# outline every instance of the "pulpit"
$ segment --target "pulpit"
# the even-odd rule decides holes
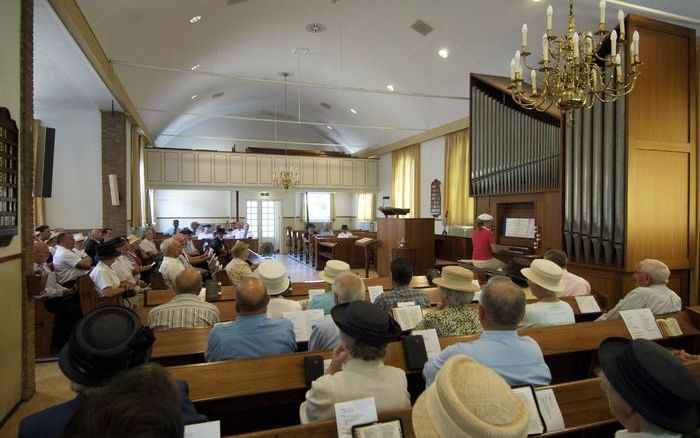
[[[434,267],[435,258],[434,237],[434,218],[381,218],[377,220],[377,238],[379,242],[377,246],[377,271],[380,276],[391,276],[391,261],[394,256],[410,260],[415,275],[424,275]]]

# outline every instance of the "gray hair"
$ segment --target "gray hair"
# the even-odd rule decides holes
[[[644,273],[648,275],[652,278],[652,283],[657,284],[666,284],[670,275],[670,271],[667,265],[660,261],[655,259],[646,259],[641,261],[639,265],[638,271]]]
[[[169,238],[160,243],[160,249],[163,254],[167,256],[172,253],[176,256],[178,255],[174,251],[179,244],[176,240],[172,238]]]
[[[565,252],[561,250],[550,250],[545,253],[543,257],[545,259],[551,261],[556,264],[564,270],[567,266],[568,262],[568,258]]]
[[[516,328],[524,316],[526,302],[524,292],[514,283],[508,278],[504,276],[494,276],[488,282],[481,294],[480,299],[480,303],[487,315],[496,323],[500,325]]]
[[[609,402],[610,406],[616,405],[622,407],[626,411],[634,411],[639,423],[640,432],[648,432],[661,435],[660,434],[668,433],[670,432],[650,422],[635,410],[619,393],[614,387],[602,371],[601,369],[597,373],[601,380],[601,386]]]
[[[349,270],[345,272],[342,272],[336,276],[332,285],[332,290],[337,298],[339,304],[362,300],[364,299],[365,292],[365,288],[363,283],[359,276]]]
[[[340,336],[341,343],[346,347],[349,355],[353,358],[358,358],[366,361],[383,360],[387,352],[387,344],[383,344],[380,346],[376,346],[370,345],[360,340],[356,339],[341,331]]]
[[[453,306],[457,307],[466,306],[473,300],[474,296],[474,292],[465,292],[447,288],[441,286],[440,291],[442,298],[443,303],[446,305]]]

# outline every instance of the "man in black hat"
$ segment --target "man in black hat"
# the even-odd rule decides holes
[[[98,263],[90,273],[90,277],[94,284],[98,297],[111,297],[121,295],[135,286],[128,281],[120,279],[118,274],[113,267],[116,262],[117,258],[121,256],[120,252],[115,249],[113,242],[108,242],[101,244],[96,247],[96,256]]]
[[[132,311],[119,307],[101,307],[83,317],[73,331],[69,341],[60,352],[58,363],[61,370],[71,383],[71,389],[78,394],[73,400],[48,408],[24,418],[20,423],[18,438],[40,437],[45,438],[61,437],[68,422],[90,395],[92,388],[104,386],[117,375],[148,361],[155,338],[149,327],[142,327],[138,316]],[[183,381],[176,381],[181,398],[180,407],[186,424],[201,422],[207,419],[197,413],[189,398],[187,384]]]
[[[397,368],[384,365],[383,360],[387,350],[387,344],[398,339],[402,332],[400,326],[385,312],[367,301],[354,301],[336,306],[331,310],[333,320],[340,330],[341,343],[333,352],[332,361],[325,375],[312,382],[312,387],[306,394],[306,401],[300,405],[300,417],[302,423],[332,419],[335,418],[334,404],[339,402],[374,397],[378,412],[411,407],[405,372]]]
[[[653,342],[641,339],[631,341],[623,338],[608,338],[601,344],[598,353],[601,370],[602,385],[608,398],[611,412],[626,429],[616,433],[616,438],[628,437],[680,437],[680,434],[696,431],[700,424],[698,409],[700,400],[700,386],[694,376],[683,364],[664,348]]]

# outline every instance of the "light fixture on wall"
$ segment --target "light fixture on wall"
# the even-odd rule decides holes
[[[573,120],[573,110],[583,108],[590,109],[596,100],[603,102],[612,102],[632,91],[640,71],[639,42],[639,35],[636,30],[630,39],[626,37],[623,10],[618,10],[619,34],[617,30],[607,31],[605,27],[605,0],[599,1],[600,17],[598,29],[595,33],[581,29],[576,30],[573,8],[573,0],[569,0],[568,28],[563,36],[556,36],[552,30],[552,19],[553,11],[551,5],[547,8],[547,24],[546,31],[542,37],[542,58],[537,66],[532,67],[527,64],[527,58],[529,54],[527,43],[527,24],[523,25],[521,49],[517,51],[510,65],[510,85],[515,101],[525,108],[546,111],[554,104],[561,110],[568,114],[569,120]],[[531,86],[529,90],[523,90],[523,63],[530,72]],[[611,54],[603,56],[599,54],[602,43],[609,41]],[[629,60],[630,71],[624,74],[623,70],[626,56]],[[538,84],[538,71],[542,77]]]
[[[284,167],[275,168],[272,179],[274,187],[283,188],[287,190],[292,187],[297,186],[300,184],[299,176],[297,171],[291,167],[288,162]],[[284,79],[284,110],[285,116],[287,109],[287,79],[290,73],[286,72],[281,73]],[[285,157],[288,153],[287,132],[285,127]],[[275,126],[277,122],[277,114],[275,110]]]
[[[112,206],[119,206],[120,204],[118,184],[117,174],[109,174],[108,178],[110,191],[111,203]]]

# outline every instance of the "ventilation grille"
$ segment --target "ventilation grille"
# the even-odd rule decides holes
[[[224,95],[224,92],[219,92],[214,94],[213,93],[212,98],[215,98],[213,99],[220,97]]]
[[[426,36],[431,32],[435,29],[434,28],[425,22],[419,19],[409,27],[413,28],[412,29],[424,36]]]
[[[307,32],[314,33],[319,33],[324,32],[327,28],[325,24],[321,23],[311,23],[307,25],[306,24],[305,28]]]
[[[331,105],[325,102],[321,102],[320,105],[324,108],[329,110],[333,107]]]
[[[247,2],[249,0],[227,0],[226,2],[227,6],[229,6],[241,3]]]

